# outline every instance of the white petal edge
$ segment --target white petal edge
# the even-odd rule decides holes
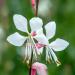
[[[42,19],[41,19],[38,17],[34,17],[29,21],[32,33],[34,31],[36,31],[42,27],[43,23]]]
[[[53,37],[54,37],[56,30],[56,24],[53,20],[52,22],[49,22],[49,23],[45,25],[46,35],[47,38],[50,39]]]
[[[15,25],[17,29],[24,32],[28,32],[27,25],[27,20],[24,16],[17,14],[16,13],[13,17],[13,20]]]
[[[49,46],[55,51],[61,51],[68,47],[69,43],[66,41],[62,39],[59,38],[57,39],[50,44]]]
[[[21,35],[17,32],[15,32],[15,33],[9,36],[8,35],[7,41],[13,45],[18,46],[22,46],[24,43],[26,39],[27,38]]]

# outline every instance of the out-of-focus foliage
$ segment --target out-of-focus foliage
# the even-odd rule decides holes
[[[75,75],[75,0],[49,0],[48,4],[50,5],[47,8],[46,6],[47,10],[41,6],[41,5],[45,3],[45,2],[41,4],[39,8],[40,8],[41,12],[39,12],[39,14],[44,14],[44,15],[45,16],[40,15],[41,18],[43,19],[44,23],[45,24],[51,20],[54,20],[57,24],[57,29],[56,36],[51,40],[50,41],[54,40],[54,39],[59,37],[64,39],[68,41],[69,41],[70,45],[69,46],[66,50],[57,53],[58,57],[62,64],[60,67],[56,67],[56,65],[51,63],[52,64],[49,64],[47,63],[49,75]],[[13,21],[13,15],[15,14],[19,14],[24,15],[27,19],[28,17],[28,20],[33,17],[34,17],[34,13],[33,13],[31,5],[30,0],[0,0],[0,75],[28,75],[28,67],[27,65],[23,63],[23,59],[22,58],[17,51],[18,49],[20,52],[20,48],[19,47],[15,47],[7,42],[6,40],[7,36],[16,31],[20,32],[15,28]],[[42,56],[42,62],[44,62],[45,64],[44,56]],[[47,12],[47,14],[46,14],[43,13]],[[45,0],[41,0],[39,1],[43,1]],[[20,33],[22,33],[21,31]]]

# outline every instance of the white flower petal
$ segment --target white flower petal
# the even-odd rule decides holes
[[[35,39],[41,44],[48,45],[48,41],[44,34],[40,34],[40,35],[35,36]]]
[[[35,17],[31,19],[30,22],[31,31],[34,32],[32,31],[36,31],[42,27],[43,23],[42,19],[39,18],[39,17]]]
[[[50,23],[46,24],[45,28],[46,32],[46,36],[48,39],[52,39],[50,38],[54,37],[56,30],[56,24],[53,20],[52,22],[48,22]]]
[[[43,29],[41,28],[36,32],[37,34],[37,35],[33,37],[41,44],[48,45],[48,40],[47,39],[43,33]]]
[[[22,46],[24,43],[26,39],[26,37],[22,36],[17,32],[13,34],[9,36],[8,35],[7,41],[12,44],[16,46]]]
[[[50,44],[49,46],[55,51],[61,51],[65,49],[69,44],[68,42],[62,39],[59,38],[57,39]]]
[[[41,28],[37,30],[36,33],[38,35],[43,34],[43,28]]]
[[[24,32],[28,32],[27,25],[27,20],[24,16],[17,14],[16,13],[13,17],[13,20],[15,25],[17,29]]]

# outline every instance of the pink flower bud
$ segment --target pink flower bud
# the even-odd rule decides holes
[[[36,4],[35,0],[31,0],[32,8],[35,15],[36,8]]]
[[[31,0],[32,6],[33,8],[35,5],[35,0]]]
[[[32,68],[31,73],[31,75],[36,75],[36,69]]]
[[[36,75],[36,73],[39,75],[47,75],[47,66],[41,63],[37,62],[32,65],[31,75]]]

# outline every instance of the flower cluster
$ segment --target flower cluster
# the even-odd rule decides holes
[[[62,39],[58,38],[54,41],[50,43],[49,44],[49,39],[53,38],[55,34],[56,30],[56,23],[53,21],[52,21],[48,23],[43,27],[43,23],[42,19],[41,19],[38,17],[33,17],[29,22],[31,30],[31,32],[28,31],[28,25],[27,27],[28,23],[27,20],[24,16],[17,14],[16,13],[13,17],[13,20],[16,28],[19,30],[28,34],[28,36],[25,36],[21,35],[17,32],[13,33],[12,35],[8,36],[7,41],[12,44],[16,46],[23,46],[24,43],[25,45],[25,59],[26,61],[30,61],[32,52],[33,52],[33,56],[36,60],[38,56],[38,55],[42,54],[44,46],[46,49],[46,61],[50,62],[49,61],[51,60],[57,64],[58,67],[60,64],[61,64],[58,59],[55,53],[55,52],[64,50],[69,44],[68,42]],[[43,28],[44,28],[46,32],[46,36],[43,32]]]

